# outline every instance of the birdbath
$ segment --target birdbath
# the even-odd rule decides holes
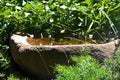
[[[85,47],[86,47],[90,54],[91,55],[98,59],[99,61],[103,61],[105,57],[106,58],[111,58],[116,49],[116,40],[108,43],[102,44],[83,44],[61,45],[44,45],[38,44],[40,45],[34,45],[30,44],[29,40],[27,39],[31,38],[31,37],[25,34],[24,35],[18,34],[13,34],[10,39],[10,49],[12,57],[17,64],[24,70],[30,73],[38,76],[53,77],[54,77],[54,68],[56,64],[67,65],[69,65],[69,62],[70,56],[74,55],[78,55],[79,56]],[[32,41],[30,41],[34,43],[36,42]]]

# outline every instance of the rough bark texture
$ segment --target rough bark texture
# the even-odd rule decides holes
[[[31,73],[36,75],[41,76],[53,77],[54,75],[53,70],[56,64],[62,64],[68,65],[68,60],[71,55],[80,55],[81,52],[85,46],[84,44],[76,45],[53,45],[55,46],[47,45],[34,45],[34,46],[27,43],[26,40],[27,36],[22,36],[14,34],[11,37],[10,44],[10,48],[12,56],[15,62],[23,69]],[[91,55],[98,59],[99,61],[103,61],[104,58],[111,58],[116,49],[114,40],[111,42],[104,44],[86,44],[87,48]]]

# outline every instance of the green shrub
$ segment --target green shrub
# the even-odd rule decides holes
[[[77,64],[69,66],[57,65],[56,68],[57,73],[56,76],[57,80],[119,80],[120,78],[120,48],[118,48],[118,49],[115,53],[114,57],[111,59],[105,59],[104,64],[100,64],[97,60],[92,57],[88,55],[84,55],[77,57],[79,56],[73,57],[72,56],[72,60]]]
[[[55,0],[51,0],[47,2],[51,4],[50,5],[48,4],[49,8],[50,7],[49,11],[52,12],[56,13],[52,15],[51,19],[53,19],[53,22],[51,23],[53,27],[52,31],[54,31],[54,27],[59,27],[59,33],[61,30],[65,30],[66,34],[68,32],[73,33],[86,37],[88,37],[89,34],[93,34],[97,33],[101,34],[101,31],[107,35],[112,34],[110,33],[114,34],[113,33],[117,34],[117,31],[116,26],[113,22],[112,20],[113,18],[113,12],[115,13],[119,12],[120,4],[117,4],[115,1],[111,0],[96,0],[98,1],[90,0],[86,0],[80,1],[76,0],[70,1],[63,1],[59,0],[53,1]],[[118,25],[117,27],[119,27]]]
[[[67,1],[55,0],[41,1],[35,0],[37,1],[26,1],[25,4],[21,4],[14,0],[10,1],[5,1],[3,0],[3,3],[1,0],[0,5],[1,10],[0,13],[0,26],[2,26],[1,31],[1,36],[5,36],[3,38],[10,36],[10,34],[11,34],[17,31],[23,31],[31,33],[37,33],[56,34],[61,34],[61,31],[64,31],[64,33],[71,34],[77,34],[78,36],[82,36],[85,38],[87,38],[89,34],[97,34],[95,33],[103,34],[105,33],[107,35],[113,33],[117,34],[117,29],[115,28],[120,26],[114,24],[112,20],[117,21],[119,21],[119,15],[114,15],[120,12],[119,8],[120,8],[119,0],[113,1],[115,0],[96,0],[98,1],[91,0],[87,0],[77,1],[79,0]],[[115,17],[114,19],[113,14]]]
[[[72,57],[72,60],[76,62],[76,64],[71,66],[65,66],[57,65],[56,69],[58,73],[56,77],[57,77],[57,80],[110,80],[105,76],[107,76],[110,74],[106,71],[108,70],[106,70],[100,66],[98,62],[90,56],[88,55],[86,56],[76,57]]]
[[[116,51],[114,56],[113,59],[106,59],[105,62],[104,66],[109,73],[110,73],[109,77],[110,79],[108,80],[119,80],[120,78],[120,49],[119,47],[117,51]]]

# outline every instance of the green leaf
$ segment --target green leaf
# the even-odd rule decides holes
[[[112,11],[116,9],[120,9],[120,4],[118,4],[118,5],[111,9],[110,11]]]
[[[31,7],[30,3],[26,3],[26,6],[25,4],[24,8],[29,10]]]
[[[2,73],[0,73],[0,78],[2,78],[6,76],[6,74]]]
[[[114,24],[110,18],[105,12],[106,11],[101,10],[101,11],[103,14],[108,20],[111,27],[115,34],[117,34],[118,31],[117,30]]]
[[[8,10],[5,10],[2,14],[5,16],[9,16],[10,12],[9,8]]]

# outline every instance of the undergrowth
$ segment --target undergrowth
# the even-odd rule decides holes
[[[75,63],[75,65],[68,66],[62,65],[57,65],[56,68],[57,73],[56,77],[57,79],[55,80],[119,80],[120,78],[120,49],[119,47],[115,54],[113,58],[111,59],[105,59],[104,64],[100,64],[98,61],[98,60],[95,59],[89,55],[73,56],[72,55],[72,59]]]

